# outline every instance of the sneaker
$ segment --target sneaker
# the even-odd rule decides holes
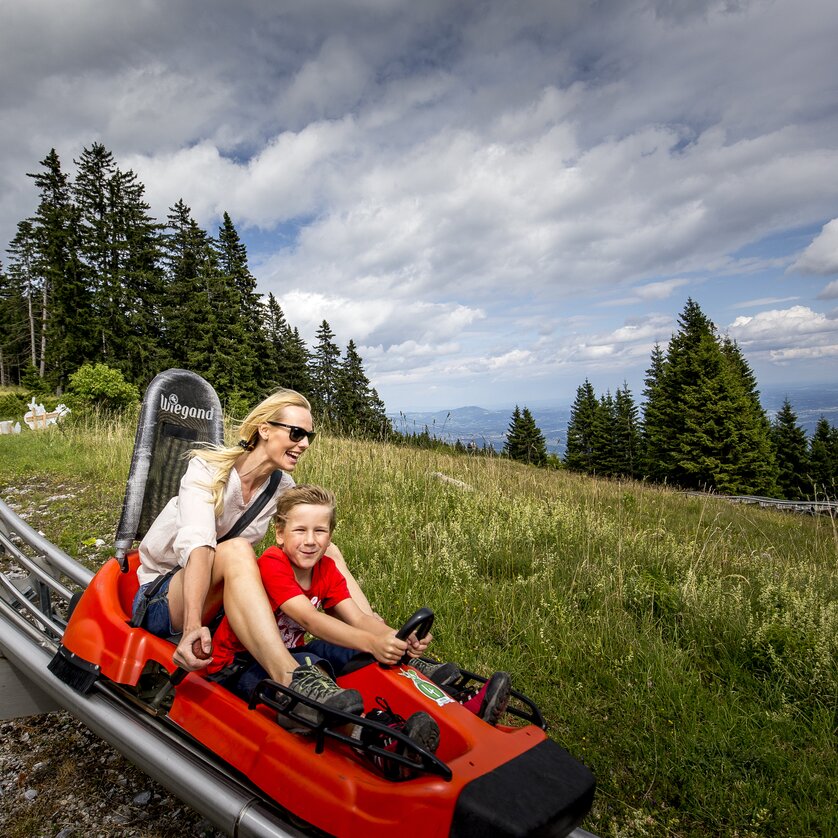
[[[496,725],[500,718],[506,710],[510,696],[510,676],[505,672],[495,672],[472,697],[462,702],[463,706],[491,725]]]
[[[327,708],[357,715],[363,713],[363,700],[361,695],[356,689],[342,689],[318,667],[313,664],[299,666],[292,674],[290,688],[294,692],[313,700]],[[322,713],[302,703],[297,703],[292,712],[315,727],[322,722]],[[280,712],[277,717],[279,725],[295,733],[307,732],[310,728],[300,725],[300,721],[291,718]],[[286,696],[279,696],[285,705],[291,704],[291,699]]]
[[[418,657],[409,659],[409,664],[427,678],[438,685],[443,686],[453,683],[461,674],[458,666],[453,663],[441,663]]]
[[[393,713],[386,701],[379,697],[377,701],[382,709],[374,709],[367,713],[366,718],[405,734],[420,748],[432,754],[436,752],[439,744],[440,734],[436,721],[427,713],[423,711],[414,712],[406,721],[400,715]],[[411,769],[381,755],[364,751],[365,756],[389,779],[394,780],[407,779],[413,775]],[[360,740],[364,745],[374,745],[394,753],[403,754],[405,749],[404,744],[378,731],[362,728]],[[409,754],[408,759],[414,759],[419,766],[421,762],[417,755]]]

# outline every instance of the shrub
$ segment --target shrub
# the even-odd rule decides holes
[[[125,408],[139,400],[139,392],[136,386],[125,381],[122,372],[100,363],[95,365],[85,364],[70,376],[69,391],[85,403],[111,410],[117,410]]]

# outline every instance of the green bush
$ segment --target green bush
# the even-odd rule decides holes
[[[28,408],[28,399],[21,394],[13,393],[0,394],[0,420],[7,420],[23,422],[23,417]]]
[[[119,410],[125,408],[139,401],[139,392],[136,386],[125,381],[122,372],[100,363],[95,365],[85,364],[69,377],[69,391],[85,403],[110,410]]]

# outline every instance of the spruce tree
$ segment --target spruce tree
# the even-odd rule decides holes
[[[838,433],[822,415],[818,422],[810,443],[808,476],[809,480],[809,495],[814,498],[827,498],[834,499],[838,498],[838,493],[835,489],[838,485]]]
[[[73,186],[74,201],[79,213],[79,249],[85,277],[93,301],[93,327],[96,333],[97,359],[111,367],[121,370],[130,381],[145,383],[159,370],[161,283],[159,236],[161,227],[149,214],[149,207],[144,198],[144,187],[132,171],[122,172],[117,167],[112,154],[101,143],[85,148],[77,162],[78,170]]]
[[[63,391],[70,373],[82,363],[95,358],[95,342],[92,318],[92,301],[79,257],[79,214],[71,200],[68,179],[62,169],[58,155],[53,148],[40,164],[45,171],[26,174],[33,178],[41,196],[32,223],[38,246],[38,264],[47,299],[43,354],[44,358],[44,378],[59,392]]]
[[[613,476],[619,472],[616,445],[616,428],[617,424],[616,405],[614,399],[609,391],[599,399],[593,419],[591,431],[591,471],[596,474],[604,476]]]
[[[291,336],[291,331],[280,306],[273,294],[269,292],[263,329],[267,344],[267,353],[263,361],[263,372],[262,377],[266,385],[264,389],[269,390],[279,386],[289,386],[287,382],[289,378],[288,367],[288,361],[286,357],[287,346]]]
[[[770,494],[776,491],[776,467],[770,442],[768,420],[759,403],[754,377],[735,343],[718,339],[714,326],[693,300],[689,299],[679,320],[680,329],[671,340],[664,360],[658,352],[647,375],[647,411],[643,421],[646,465],[657,480],[665,479],[684,487],[723,491]]]
[[[529,409],[525,406],[522,410],[516,405],[509,427],[504,447],[504,453],[513,460],[542,467],[547,461],[546,445],[544,437],[537,425]]]
[[[507,431],[503,449],[503,453],[511,459],[518,460],[522,457],[524,450],[524,443],[522,435],[521,422],[521,412],[519,406],[516,404]]]
[[[327,423],[334,424],[338,422],[337,396],[338,384],[341,377],[341,351],[334,341],[335,336],[325,318],[316,333],[316,343],[311,359],[312,405],[315,414]]]
[[[351,338],[347,345],[337,376],[334,410],[339,427],[345,433],[359,435],[363,437],[380,437],[388,423],[384,414],[384,406],[371,386],[364,369],[362,360],[354,342]]]
[[[617,390],[615,398],[615,421],[614,438],[616,473],[628,477],[638,477],[641,442],[640,431],[639,414],[627,382],[624,382],[623,388]]]
[[[778,492],[777,481],[778,469],[771,439],[771,426],[765,411],[760,402],[755,376],[736,342],[726,338],[720,343],[725,367],[725,380],[729,383],[727,394],[731,406],[728,426],[725,432],[722,459],[729,464],[731,492],[775,496]]]
[[[804,430],[798,423],[798,418],[790,402],[786,397],[771,426],[771,437],[775,458],[778,465],[778,489],[781,497],[791,500],[802,499],[808,495],[809,475],[808,450],[806,434]]]
[[[25,298],[20,288],[11,275],[6,273],[0,263],[0,386],[8,386],[19,382],[22,368],[26,366],[28,358],[28,335]]]
[[[666,361],[664,352],[660,344],[656,342],[652,351],[650,365],[646,372],[643,395],[645,399],[641,427],[641,444],[639,476],[646,476],[655,481],[665,481],[671,465],[671,444],[669,438],[670,413],[675,402],[665,390],[664,372]]]
[[[264,365],[264,360],[270,352],[269,340],[264,329],[265,308],[260,295],[256,290],[256,281],[248,267],[247,252],[229,215],[225,211],[216,246],[220,271],[226,282],[232,284],[237,308],[237,329],[241,331],[244,342],[239,353],[239,364],[241,371],[241,391],[252,400],[269,389],[272,370]]]
[[[11,343],[6,350],[18,357],[18,366],[37,368],[43,376],[43,361],[42,344],[47,313],[46,285],[38,261],[39,257],[38,244],[33,224],[29,219],[18,223],[17,232],[8,249],[10,260],[7,273],[7,288],[6,295],[8,299],[19,299],[19,305],[7,306],[7,332],[10,340],[14,335],[14,344],[21,340],[23,345],[13,350]],[[23,326],[17,322],[18,317],[24,317]]]
[[[586,473],[592,473],[594,469],[594,427],[599,406],[593,387],[587,378],[583,384],[578,387],[575,399],[571,407],[567,433],[567,441],[565,455],[563,462],[568,469]]]
[[[298,391],[309,399],[312,391],[312,385],[310,371],[310,354],[304,342],[299,333],[298,328],[294,328],[288,332],[284,348],[285,370],[285,380],[282,382],[283,386]]]

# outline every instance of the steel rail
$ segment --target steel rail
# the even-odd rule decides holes
[[[270,838],[281,836],[301,838],[303,834],[282,820],[279,812],[254,792],[213,766],[203,755],[165,733],[152,717],[123,706],[111,695],[96,691],[88,695],[80,695],[50,673],[47,666],[52,656],[49,651],[34,643],[7,620],[0,618],[0,650],[13,666],[41,690],[83,722],[99,737],[109,742],[129,760],[199,812],[218,829],[236,838]]]
[[[32,549],[42,555],[54,569],[82,587],[87,587],[93,577],[94,573],[81,565],[35,530],[18,516],[4,501],[0,498],[0,522],[4,522],[8,531],[13,532]]]
[[[73,595],[73,592],[56,579],[25,554],[13,541],[0,530],[0,546],[15,559],[28,571],[66,600],[69,601]]]
[[[221,762],[193,743],[188,737],[178,736],[162,721],[132,704],[106,685],[96,683],[92,692],[82,696],[51,673],[47,667],[58,646],[58,640],[48,635],[49,631],[61,636],[63,631],[0,571],[3,583],[14,592],[12,603],[0,596],[0,652],[20,676],[82,722],[98,736],[112,745],[127,759],[204,817],[219,830],[235,838],[305,838],[308,834],[288,822],[286,813],[247,781],[232,776]],[[17,560],[39,580],[65,595],[52,584],[56,581],[48,571],[58,572],[83,588],[87,586],[94,575],[23,521],[0,499],[0,555],[5,559]],[[12,543],[4,532],[14,534],[47,564],[47,572]],[[575,828],[567,838],[598,838],[584,829]],[[30,621],[21,611],[30,612],[43,629]]]

